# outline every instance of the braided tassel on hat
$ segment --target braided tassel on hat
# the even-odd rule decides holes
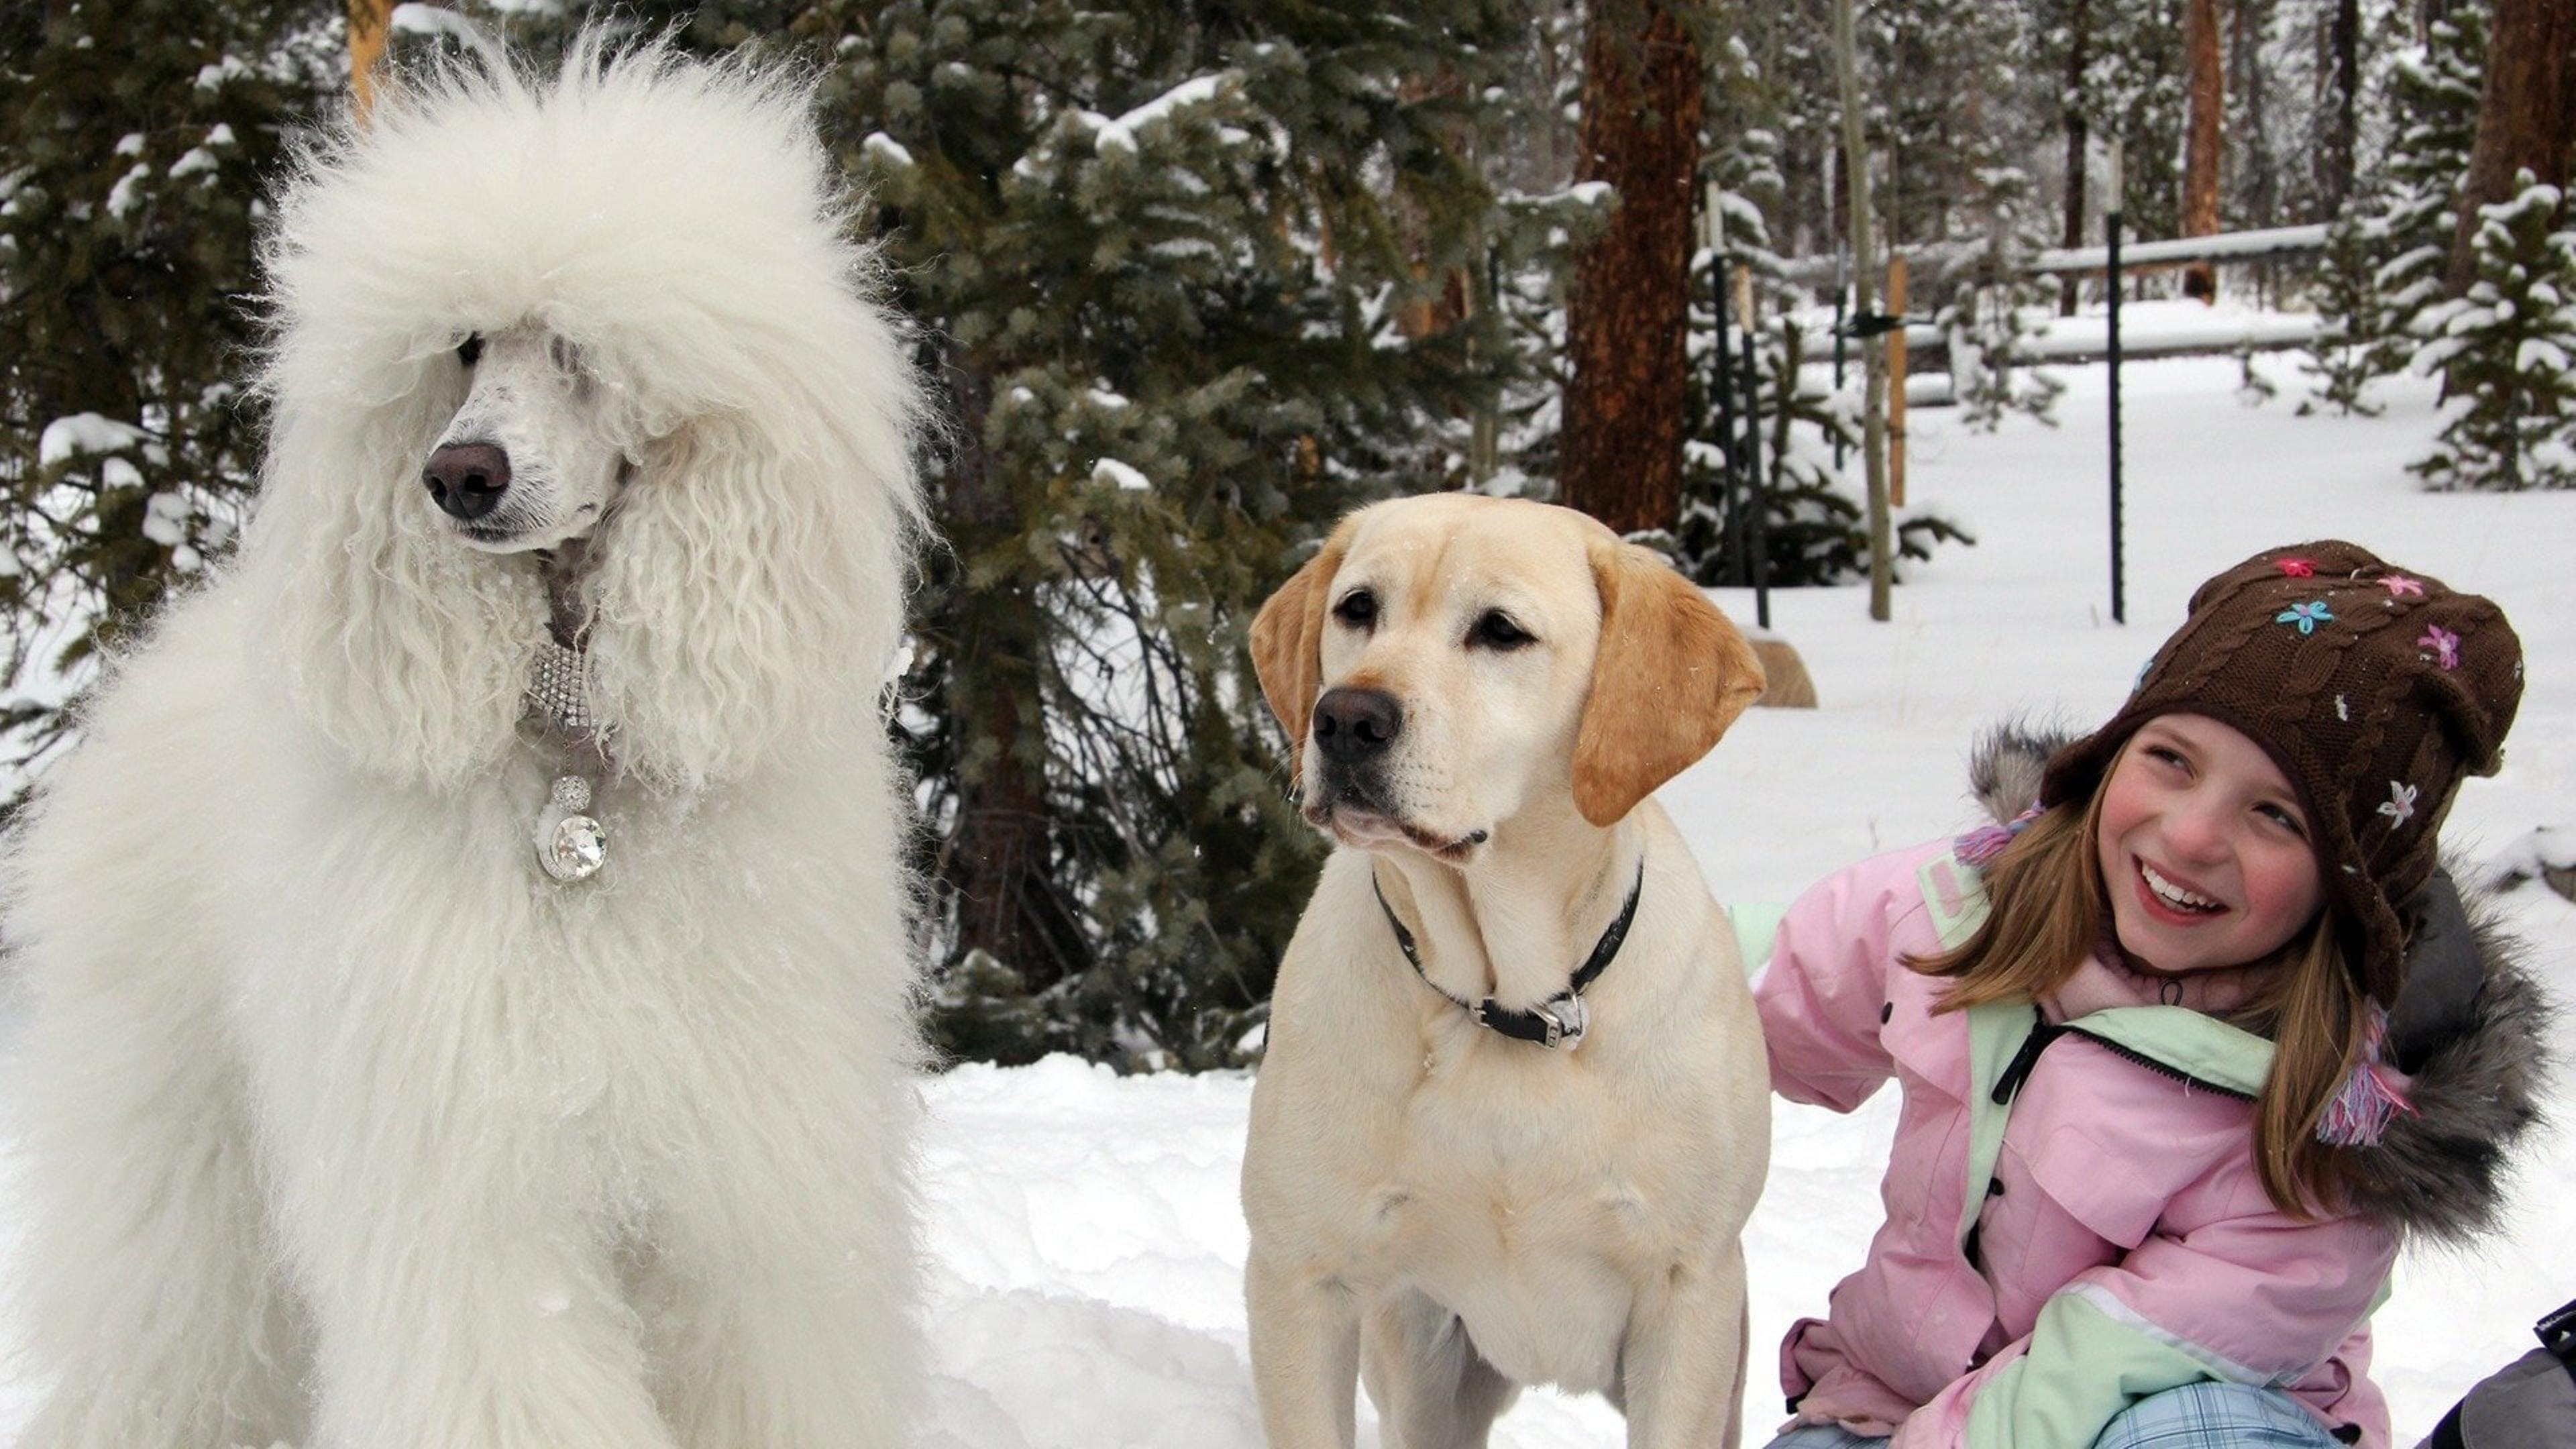
[[[2411,1115],[2416,1111],[2405,1092],[2405,1077],[2379,1059],[2386,1036],[2387,1013],[2373,1001],[2359,1059],[2325,1109],[2315,1133],[2320,1141],[2340,1147],[2377,1146],[2391,1118],[2400,1111]]]
[[[1963,864],[1981,868],[1991,863],[2042,811],[2042,806],[2033,804],[2007,823],[1985,825],[1960,836],[1954,841],[1954,853]]]

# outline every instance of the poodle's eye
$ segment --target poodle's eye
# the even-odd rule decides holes
[[[1477,621],[1470,634],[1468,644],[1508,652],[1534,642],[1534,637],[1515,623],[1510,617],[1499,610],[1488,610]]]
[[[484,345],[482,336],[478,333],[469,335],[456,349],[456,355],[463,366],[470,368],[476,365],[483,351]]]
[[[1372,627],[1378,616],[1378,605],[1373,593],[1366,589],[1357,589],[1345,596],[1333,609],[1334,616],[1350,627],[1364,629]]]

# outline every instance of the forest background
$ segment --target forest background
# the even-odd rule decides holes
[[[630,0],[612,21],[699,52],[793,53],[816,72],[824,134],[855,181],[943,424],[922,460],[944,541],[928,553],[888,723],[918,779],[934,1040],[951,1057],[1021,1063],[1060,1049],[1128,1068],[1236,1065],[1254,1050],[1273,974],[1324,847],[1294,816],[1281,749],[1243,650],[1252,613],[1344,509],[1378,497],[1454,487],[1570,502],[1663,549],[1702,583],[1834,584],[1968,538],[1951,520],[1874,508],[1862,395],[1823,368],[1837,293],[1901,252],[1915,269],[1907,317],[1935,339],[1970,421],[2053,405],[2028,343],[2047,315],[2100,306],[2100,278],[2030,270],[2041,250],[2099,244],[2106,210],[2144,239],[2324,223],[2325,246],[2256,268],[2151,270],[2128,297],[2238,289],[2322,319],[2309,365],[2329,406],[2367,411],[2372,381],[2411,366],[2443,377],[2446,431],[2417,469],[2431,488],[2576,487],[2576,223],[2563,199],[2576,138],[2576,0],[1417,0],[705,0]],[[299,136],[351,105],[350,54],[450,47],[461,16],[547,55],[583,16],[546,0],[441,7],[330,0],[37,0],[0,13],[0,601],[11,625],[0,698],[0,822],[76,731],[79,691],[166,594],[220,565],[255,496],[263,415],[243,387],[259,337],[255,238]],[[1750,388],[1710,389],[1715,276],[1748,275]],[[1870,227],[1853,228],[1836,5],[1848,4]],[[1768,483],[1767,526],[1756,531],[1729,480],[1755,465]],[[1883,348],[1866,295],[1844,292],[1852,348]],[[2115,197],[2103,163],[2114,142],[2127,162]]]

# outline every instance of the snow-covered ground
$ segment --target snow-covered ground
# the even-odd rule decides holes
[[[2138,364],[2128,371],[2128,624],[2109,620],[2101,370],[2070,370],[2056,430],[2016,419],[1993,437],[1961,433],[1950,411],[1913,415],[1912,502],[1947,514],[1981,540],[1910,568],[1891,623],[1871,623],[1862,589],[1781,592],[1772,598],[1774,630],[1796,647],[1817,682],[1820,710],[1751,712],[1709,758],[1663,791],[1721,899],[1783,902],[1816,877],[1874,850],[1955,832],[1972,822],[1961,758],[1976,729],[2014,711],[2057,712],[2078,726],[2108,714],[2201,577],[2265,545],[2338,534],[2504,604],[2530,659],[2529,687],[2502,776],[2466,784],[2446,838],[2470,862],[2521,857],[2534,829],[2576,827],[2576,610],[2566,606],[2576,495],[2424,495],[2403,469],[2434,432],[2429,385],[2394,388],[2379,419],[2294,418],[2302,385],[2290,355],[2259,360],[2283,395],[2258,409],[2237,401],[2238,363],[2223,359]],[[1250,1449],[1258,1444],[1238,1283],[1245,1242],[1234,1190],[1251,1079],[1241,1075],[1123,1078],[1061,1058],[1020,1070],[965,1067],[930,1082],[924,1185],[930,1257],[933,1443],[945,1449]],[[2576,1235],[2567,1232],[2576,1150],[2560,1132],[2528,1159],[2511,1234],[2477,1254],[2409,1256],[2380,1317],[2379,1373],[2409,1444],[2469,1382],[2524,1351],[2529,1321],[2576,1292]],[[1776,1113],[1772,1179],[1749,1231],[1755,1346],[1747,1442],[1762,1444],[1780,1406],[1771,1370],[1778,1336],[1853,1265],[1877,1217],[1876,1181],[1894,1113],[1885,1097],[1851,1118],[1782,1105]],[[1526,1395],[1495,1436],[1515,1449],[1618,1444],[1618,1419],[1603,1403]],[[2562,997],[2576,997],[2576,908],[2529,884],[2508,899]],[[1719,601],[1749,624],[1751,595],[1728,592]],[[23,1414],[23,1399],[0,1401],[0,1434]],[[2556,1115],[2576,1119],[2576,1091],[2560,1088]]]

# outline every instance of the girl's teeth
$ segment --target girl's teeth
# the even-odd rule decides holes
[[[2153,891],[2162,899],[2178,908],[2197,911],[2217,910],[2219,903],[2197,895],[2177,885],[2157,872],[2153,867],[2141,862],[2140,870]]]

